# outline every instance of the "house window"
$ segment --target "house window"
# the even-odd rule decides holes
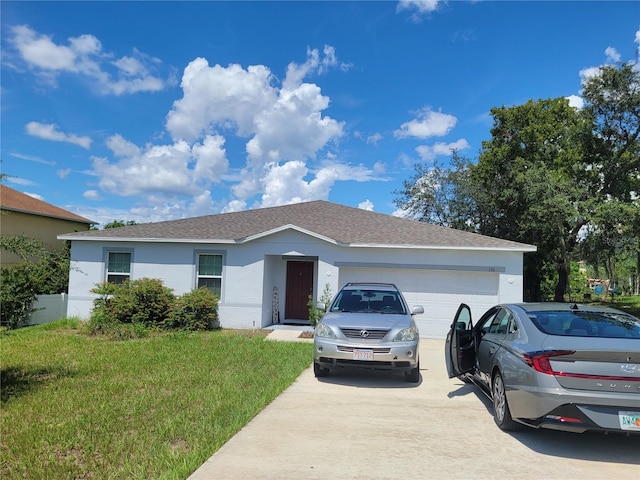
[[[213,293],[220,297],[221,292],[222,272],[222,255],[214,254],[200,254],[198,257],[197,284],[197,288],[206,287]]]
[[[108,252],[107,277],[107,282],[116,284],[120,284],[130,279],[131,271],[131,252]]]

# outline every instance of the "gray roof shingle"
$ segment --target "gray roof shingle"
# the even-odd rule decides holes
[[[291,226],[328,239],[342,245],[352,245],[410,246],[428,248],[487,249],[525,251],[536,251],[534,246],[481,235],[336,204],[321,200],[288,205],[154,223],[142,224],[111,229],[73,233],[59,236],[60,239],[77,240],[144,241],[228,243],[241,243],[271,232]]]

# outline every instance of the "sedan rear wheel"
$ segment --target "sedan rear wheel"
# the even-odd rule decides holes
[[[492,396],[494,411],[494,419],[499,428],[505,431],[513,431],[519,429],[520,425],[512,419],[506,396],[506,394],[503,379],[499,371],[494,376],[492,388]]]

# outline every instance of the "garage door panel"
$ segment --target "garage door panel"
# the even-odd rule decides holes
[[[363,268],[340,268],[340,287],[349,282],[375,282],[394,283],[403,293],[410,307],[414,305],[423,305],[425,313],[414,318],[422,336],[444,338],[460,304],[465,303],[472,307],[472,312],[480,314],[498,303],[499,275],[495,273],[397,269]]]

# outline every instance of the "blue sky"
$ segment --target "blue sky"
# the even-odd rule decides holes
[[[103,224],[115,219],[151,222],[319,199],[389,214],[400,214],[394,202],[403,181],[413,177],[415,163],[447,163],[453,148],[468,158],[476,159],[483,140],[490,139],[491,107],[519,105],[531,100],[566,96],[579,108],[581,81],[601,65],[634,60],[640,44],[640,3],[633,1],[548,2],[432,1],[281,2],[15,2],[1,1],[1,168],[8,186]]]

